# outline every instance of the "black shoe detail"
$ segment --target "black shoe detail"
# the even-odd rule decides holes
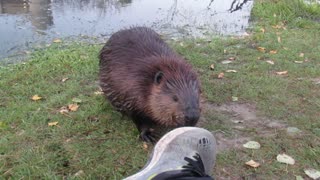
[[[181,167],[184,169],[178,170],[166,171],[159,174],[155,176],[152,180],[214,180],[214,178],[206,174],[202,159],[198,153],[192,157],[196,160],[194,160],[188,157],[185,157],[184,160],[188,162],[188,164]]]

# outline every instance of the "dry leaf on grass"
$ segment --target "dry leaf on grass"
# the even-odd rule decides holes
[[[287,75],[288,73],[288,71],[280,71],[275,73],[278,75]]]
[[[220,79],[224,78],[224,73],[219,73],[218,78]]]
[[[285,154],[280,154],[278,155],[277,155],[276,159],[278,160],[276,161],[283,163],[292,165],[295,164],[295,160],[291,157]]]
[[[304,172],[311,178],[315,180],[320,178],[320,171],[318,171],[314,169],[305,169]]]
[[[251,167],[256,168],[260,166],[260,164],[259,163],[254,161],[255,160],[251,160],[245,163],[245,164]]]
[[[58,122],[56,121],[54,122],[50,122],[49,121],[48,126],[57,126]]]
[[[234,96],[232,96],[232,101],[234,102],[238,101],[238,97]]]
[[[265,29],[264,28],[260,28],[260,31],[263,33],[265,33]]]
[[[226,70],[227,73],[236,73],[238,71],[234,70]]]
[[[279,35],[277,38],[278,43],[281,43],[281,37]]]
[[[229,57],[228,60],[234,61],[235,59],[236,61],[236,57]]]
[[[233,62],[234,61],[229,60],[225,60],[220,63],[225,64],[229,64]]]
[[[272,65],[274,65],[274,61],[270,60],[267,60],[266,62]]]
[[[102,95],[103,93],[103,91],[97,91],[93,93],[96,95]]]
[[[261,145],[257,142],[255,141],[248,141],[247,143],[243,144],[243,147],[250,149],[260,149]]]
[[[302,64],[304,62],[302,61],[293,61],[298,64]]]
[[[265,53],[266,49],[267,48],[261,47],[257,47],[257,49],[261,52]]]
[[[300,53],[299,56],[300,57],[304,57],[304,53]]]
[[[64,78],[60,81],[64,82],[68,80],[70,78]]]
[[[37,95],[32,96],[32,98],[30,98],[34,101],[37,101],[42,99],[42,97],[40,97],[40,96],[36,94]]]
[[[74,112],[78,110],[79,106],[80,105],[74,104],[69,104],[68,107],[69,110]]]
[[[145,142],[143,142],[143,149],[146,150],[148,149],[148,144]]]
[[[211,64],[210,67],[211,70],[214,70],[215,66],[214,64]]]
[[[56,43],[61,43],[63,41],[60,39],[54,39],[53,42]]]
[[[268,52],[271,54],[276,54],[277,52],[277,50],[272,50]]]

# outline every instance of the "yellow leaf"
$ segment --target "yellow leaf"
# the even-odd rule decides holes
[[[219,73],[218,78],[220,79],[224,78],[224,73]]]
[[[299,56],[300,57],[304,57],[304,53],[300,53]]]
[[[274,65],[274,61],[270,60],[267,60],[266,62],[272,65]]]
[[[211,70],[214,70],[215,67],[214,64],[211,64],[210,67]]]
[[[50,122],[49,121],[48,126],[55,126],[59,123],[56,121],[54,122]]]
[[[298,64],[301,64],[305,61],[293,61]]]
[[[34,95],[34,97],[33,95],[31,99],[34,101],[37,101],[43,98],[38,95]]]
[[[53,42],[56,43],[61,43],[63,41],[60,39],[54,39]]]
[[[96,95],[102,95],[103,93],[103,91],[97,91],[93,93]]]
[[[232,61],[236,59],[236,57],[229,57],[228,59]]]
[[[234,70],[226,70],[226,72],[231,73],[236,73],[238,71]]]
[[[255,160],[251,160],[245,163],[245,164],[251,167],[256,168],[260,166],[260,164],[259,163],[254,161]]]
[[[284,75],[288,74],[288,71],[279,71],[281,72],[276,72],[277,75]]]
[[[281,43],[281,37],[279,35],[277,38],[278,43]]]
[[[60,81],[64,82],[68,80],[70,78],[64,78]]]
[[[265,29],[264,28],[260,28],[260,31],[263,33],[265,33]]]
[[[143,142],[143,149],[146,150],[148,149],[148,144],[145,142]]]
[[[268,53],[272,54],[276,54],[277,52],[277,50],[272,50]]]
[[[265,53],[266,49],[267,48],[261,47],[257,47],[257,49],[261,52]]]
[[[69,104],[68,107],[69,110],[74,112],[78,110],[79,106],[80,105],[74,104]]]

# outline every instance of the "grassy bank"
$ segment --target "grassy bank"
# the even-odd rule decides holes
[[[258,150],[230,147],[219,153],[214,173],[217,179],[292,179],[298,175],[307,177],[303,171],[307,168],[320,169],[320,121],[319,117],[320,101],[320,10],[319,6],[306,6],[298,1],[280,0],[266,1],[260,0],[255,2],[252,13],[253,27],[249,37],[235,38],[231,37],[200,40],[186,40],[182,42],[171,42],[172,46],[192,63],[199,73],[208,107],[203,116],[205,121],[200,124],[217,135],[222,134],[225,139],[249,138],[259,142],[262,147]],[[34,52],[28,63],[0,67],[0,176],[4,178],[36,178],[59,179],[65,178],[120,179],[139,170],[146,162],[149,149],[144,148],[142,142],[137,139],[138,133],[132,123],[125,119],[110,106],[99,92],[97,80],[98,64],[97,54],[103,45],[91,45],[82,43],[67,45],[57,43],[46,49]],[[254,110],[260,123],[254,121],[238,129],[230,120],[234,114],[219,110],[220,105],[246,104]],[[295,165],[287,165],[277,162],[275,158],[280,153],[288,154],[296,160]],[[252,159],[262,164],[259,168],[250,168],[243,164]],[[293,136],[286,133],[286,128],[291,126],[299,128],[301,132]],[[264,121],[280,123],[281,126],[265,127]],[[41,97],[40,101],[31,99],[36,94]],[[215,70],[210,70],[210,64],[215,64]],[[220,73],[224,73],[224,78],[218,78]],[[59,123],[50,127],[47,123]],[[227,64],[225,60],[231,60]]]

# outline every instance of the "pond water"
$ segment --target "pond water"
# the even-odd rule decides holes
[[[122,28],[126,27],[142,25],[154,28],[157,31],[167,37],[204,37],[210,35],[240,35],[244,34],[249,22],[250,12],[253,4],[252,0],[0,0],[0,60],[10,57],[11,61],[17,61],[26,54],[28,49],[44,46],[57,38],[74,38],[78,39],[92,37],[103,41],[114,32]]]

